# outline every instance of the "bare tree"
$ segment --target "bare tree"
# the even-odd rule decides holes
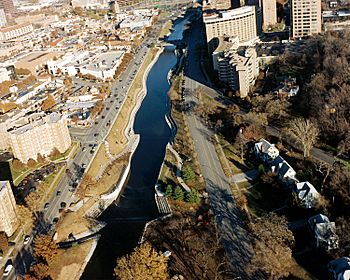
[[[318,137],[319,131],[318,127],[310,120],[301,118],[297,118],[290,121],[288,129],[289,132],[296,140],[298,142],[302,145],[304,155],[304,159],[310,156],[310,152],[313,146],[316,142]]]
[[[287,277],[289,274],[290,268],[293,264],[292,251],[290,247],[294,245],[294,237],[292,232],[287,227],[287,220],[284,218],[272,213],[271,213],[260,218],[254,223],[250,224],[252,232],[255,237],[254,248],[254,255],[248,268],[252,275],[257,272],[260,271],[264,273],[267,279],[279,279],[283,277]]]

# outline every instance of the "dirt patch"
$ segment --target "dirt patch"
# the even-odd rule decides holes
[[[52,279],[60,280],[75,279],[79,279],[79,273],[82,266],[94,243],[95,242],[91,240],[68,249],[60,249],[58,254],[50,265],[50,269],[49,271]]]

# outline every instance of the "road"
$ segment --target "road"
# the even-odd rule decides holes
[[[217,155],[215,149],[214,145],[211,141],[212,131],[207,128],[191,111],[186,116],[190,131],[194,141],[201,169],[212,208],[214,212],[222,243],[227,254],[228,260],[231,265],[232,269],[235,273],[235,277],[240,277],[243,279],[250,279],[246,273],[245,268],[251,257],[252,253],[252,249],[249,238],[249,233],[246,229],[246,224],[242,221],[241,212],[234,201],[229,182],[224,173]],[[202,43],[204,39],[202,36],[201,24],[197,20],[191,27],[188,43],[188,51],[187,64],[185,70],[185,87],[190,94],[205,83],[205,78],[201,70],[201,64],[198,44]],[[192,93],[185,97],[186,101],[193,104],[197,104],[198,100]]]

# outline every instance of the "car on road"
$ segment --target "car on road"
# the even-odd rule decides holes
[[[82,168],[86,168],[87,165],[84,163],[82,164]]]
[[[46,204],[45,202],[44,209],[48,209],[49,207],[49,203],[47,202]]]
[[[25,245],[29,243],[31,239],[31,236],[27,235],[26,235],[24,239],[24,243]]]
[[[57,191],[56,194],[56,196],[60,196],[61,195],[61,191]]]
[[[13,265],[12,264],[8,264],[5,268],[3,274],[3,276],[8,276],[12,270],[13,269]]]

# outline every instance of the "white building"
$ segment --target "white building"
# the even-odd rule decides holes
[[[318,205],[317,204],[320,198],[320,195],[312,184],[307,181],[305,182],[300,182],[296,183],[294,191],[296,194],[298,199],[305,208],[313,208]]]
[[[47,63],[49,71],[52,75],[67,74],[70,76],[74,76],[80,73],[84,75],[91,75],[99,79],[104,80],[113,78],[117,69],[121,63],[125,53],[124,51],[113,51],[101,53],[94,54],[86,51],[81,53],[73,54],[69,54],[65,56],[61,59],[56,61],[52,60]]]
[[[12,236],[14,232],[15,232],[17,228],[19,223],[18,222],[16,210],[16,204],[9,181],[0,181],[0,231],[4,231],[8,237]]]
[[[266,140],[265,139],[261,139],[260,142],[255,143],[254,147],[254,151],[257,156],[265,162],[270,162],[272,161],[279,156],[279,150],[274,146],[276,145],[272,144]]]
[[[152,17],[148,16],[140,15],[136,15],[138,16],[129,16],[123,19],[121,23],[119,25],[120,28],[129,28],[132,30],[136,28],[143,28],[150,27],[152,24]]]
[[[212,52],[216,47],[218,42],[216,42],[219,37],[223,36],[234,37],[238,37],[241,44],[251,45],[253,43],[257,41],[258,37],[257,27],[256,6],[245,6],[227,11],[211,12],[203,12],[203,21],[205,25],[206,35],[208,46],[209,51]]]
[[[4,9],[0,9],[0,27],[3,27],[7,25],[7,21],[6,16]]]
[[[107,0],[72,0],[70,4],[74,7],[72,8],[79,7],[87,9],[104,9],[109,8],[109,1]]]
[[[31,118],[29,123],[20,127],[16,127],[8,131],[9,141],[15,158],[16,158],[25,163],[30,159],[36,160],[38,155],[47,156],[56,148],[61,153],[65,152],[71,145],[71,141],[65,117],[58,113],[50,113],[52,114],[32,120]]]
[[[34,29],[32,24],[28,23],[23,23],[25,24],[20,24],[12,26],[7,27],[0,29],[0,41],[9,41],[14,39],[19,38],[25,35],[27,35],[33,32]]]
[[[1,67],[0,65],[0,83],[4,81],[8,81],[14,78],[13,73],[14,72],[10,69],[12,68],[6,67]]]

